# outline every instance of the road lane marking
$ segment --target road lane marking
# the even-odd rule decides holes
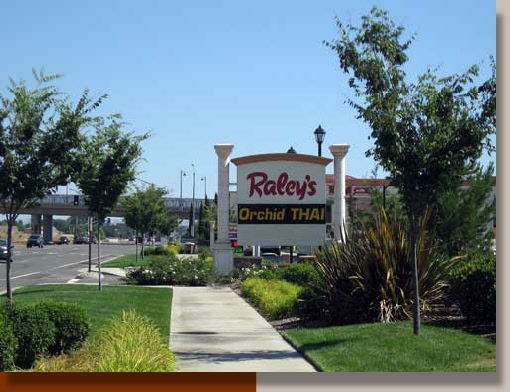
[[[78,262],[75,262],[52,268],[47,271],[51,271],[57,269],[63,268],[67,266],[78,264],[86,262],[88,262],[88,259],[83,260]],[[103,258],[101,259],[115,256],[113,255],[105,255],[100,257]],[[93,260],[94,260],[98,258],[99,257],[94,257],[90,259]]]
[[[10,280],[13,280],[19,278],[28,276],[41,273],[42,272],[35,272],[27,274],[26,274],[10,278],[12,279]],[[4,278],[3,280],[5,280]]]

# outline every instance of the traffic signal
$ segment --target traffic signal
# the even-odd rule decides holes
[[[75,205],[79,205],[79,197],[80,196],[76,195],[75,194],[73,204]]]

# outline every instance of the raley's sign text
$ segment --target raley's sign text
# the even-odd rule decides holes
[[[319,245],[325,238],[325,210],[326,198],[325,167],[331,160],[326,158],[300,154],[262,154],[232,159],[233,164],[237,165],[237,187],[238,241],[240,245]]]
[[[249,182],[249,197],[252,197],[256,192],[259,197],[273,195],[281,195],[294,196],[298,197],[298,200],[302,200],[306,195],[313,196],[316,194],[317,190],[316,191],[317,181],[312,181],[310,175],[306,175],[304,181],[289,180],[289,175],[285,172],[280,174],[277,180],[270,180],[268,174],[261,172],[254,172],[247,175],[247,179]]]

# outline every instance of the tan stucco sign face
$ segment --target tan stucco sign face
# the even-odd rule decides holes
[[[332,160],[301,154],[266,154],[238,158],[231,160],[237,167],[238,233],[238,244],[243,245],[318,245],[325,239],[325,206],[326,202],[325,185],[325,166]]]

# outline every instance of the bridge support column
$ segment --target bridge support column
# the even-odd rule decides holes
[[[53,215],[44,215],[43,226],[43,237],[44,243],[48,243],[52,242],[52,237],[53,219]]]
[[[40,234],[41,232],[41,215],[39,214],[32,214],[31,217],[31,222],[32,234]]]
[[[217,218],[217,239],[214,245],[214,267],[219,273],[227,275],[233,268],[233,255],[229,237],[229,173],[230,155],[233,148],[233,144],[216,144],[214,147],[218,157],[218,195]]]

